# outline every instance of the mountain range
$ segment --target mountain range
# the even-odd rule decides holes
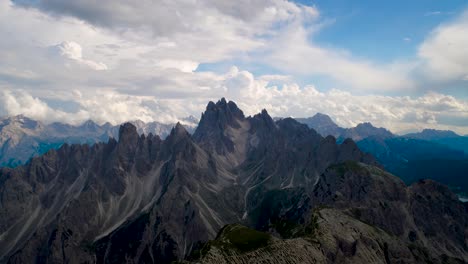
[[[393,174],[398,176],[408,184],[418,181],[420,179],[433,179],[448,185],[459,194],[466,197],[468,193],[468,179],[465,172],[468,171],[468,137],[458,135],[452,131],[448,131],[429,129],[425,129],[421,132],[408,134],[399,136],[392,133],[384,128],[378,128],[373,126],[369,123],[362,123],[352,128],[342,128],[335,124],[329,116],[322,114],[316,114],[314,117],[303,119],[297,118],[298,121],[303,123],[314,129],[323,135],[332,135],[336,137],[338,142],[342,141],[345,137],[354,139],[361,150],[365,152],[371,153],[384,168]]]
[[[445,186],[430,180],[421,180],[408,187],[398,178],[386,172],[373,156],[362,152],[351,138],[337,144],[334,136],[323,137],[315,131],[291,118],[274,121],[265,110],[253,116],[246,117],[236,104],[223,99],[208,104],[193,135],[178,122],[165,139],[153,134],[139,134],[135,125],[128,123],[119,126],[118,141],[112,137],[105,143],[70,145],[66,143],[15,168],[0,168],[0,261],[8,263],[167,263],[174,261],[189,263],[467,263],[468,208]]]
[[[408,185],[420,179],[429,178],[447,184],[462,196],[468,196],[468,180],[464,175],[468,168],[468,136],[458,136],[455,132],[430,129],[426,129],[418,133],[412,133],[400,136],[393,134],[388,129],[375,127],[370,123],[363,123],[351,128],[340,128],[328,115],[318,113],[310,118],[294,118],[299,122],[307,125],[323,136],[333,135],[339,144],[347,138],[355,140],[360,149],[375,156],[378,162],[383,165],[385,169],[403,179]],[[26,163],[31,157],[43,154],[52,149],[56,149],[65,143],[72,144],[76,143],[91,145],[98,142],[105,142],[110,138],[118,139],[119,126],[114,126],[108,123],[101,125],[89,120],[78,126],[61,123],[54,123],[46,125],[41,122],[20,115],[0,120],[0,166],[14,167]],[[165,138],[175,125],[156,122],[145,123],[139,120],[130,122],[135,125],[139,134],[153,134]],[[184,124],[190,134],[194,132],[199,120],[192,116],[184,119]],[[276,122],[282,118],[275,118]]]
[[[78,126],[71,125],[57,122],[49,124],[45,124],[39,121],[33,120],[22,115],[0,119],[0,166],[5,166],[14,167],[26,163],[31,157],[43,154],[52,149],[58,149],[63,143],[74,144],[93,144],[99,142],[106,142],[110,137],[118,139],[119,125],[112,125],[108,123],[101,125],[89,120]],[[140,120],[130,122],[135,125],[139,134],[147,134],[151,133],[165,138],[170,132],[172,128],[175,124],[166,124],[158,122],[152,122],[146,123]],[[194,117],[190,117],[185,119],[184,123],[189,131],[193,131],[198,121]]]

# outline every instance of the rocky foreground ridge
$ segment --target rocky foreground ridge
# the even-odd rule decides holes
[[[467,240],[468,213],[465,205],[445,187],[431,181],[423,181],[407,187],[397,178],[383,171],[371,156],[361,152],[353,141],[349,139],[338,145],[332,135],[324,138],[308,127],[289,118],[274,122],[266,111],[247,118],[236,104],[223,99],[215,103],[209,103],[192,137],[179,123],[165,140],[153,135],[139,135],[133,124],[120,126],[119,139],[93,145],[65,145],[14,169],[0,168],[0,262],[13,263],[169,263],[173,261],[189,261],[207,263],[297,263],[292,256],[300,257],[303,263],[424,263],[463,263],[468,261]]]

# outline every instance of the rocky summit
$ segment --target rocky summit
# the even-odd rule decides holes
[[[91,145],[64,145],[15,168],[0,168],[0,263],[170,263],[174,261],[201,263],[468,263],[468,210],[447,187],[432,181],[420,181],[408,187],[396,177],[384,171],[371,155],[363,153],[350,138],[338,144],[333,136],[323,137],[312,129],[290,118],[274,121],[265,110],[247,118],[234,102],[223,100],[209,103],[192,137],[181,124],[175,125],[165,140],[152,134],[140,135],[134,125],[127,123],[120,127],[117,141],[111,137],[108,142]]]

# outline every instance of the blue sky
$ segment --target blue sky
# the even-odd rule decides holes
[[[199,116],[208,101],[224,97],[236,101],[247,114],[254,114],[265,108],[274,116],[311,116],[318,112],[330,115],[339,125],[350,126],[369,121],[378,126],[384,126],[395,132],[420,130],[424,128],[451,129],[463,134],[468,134],[468,49],[468,3],[464,1],[332,1],[242,0],[156,1],[102,0],[98,6],[92,1],[23,0],[19,1],[0,0],[0,35],[4,36],[0,46],[0,115],[24,114],[46,122],[60,121],[77,124],[86,120],[116,123],[133,120],[172,122],[188,115]]]
[[[314,1],[315,5],[322,11],[323,16],[333,21],[329,27],[317,35],[316,41],[325,44],[338,45],[345,48],[358,55],[373,58],[378,61],[390,61],[396,58],[406,58],[414,56],[418,45],[436,26],[443,22],[448,21],[458,16],[468,5],[467,1],[426,1],[422,0],[408,1],[335,1]],[[306,4],[312,1],[299,1]],[[410,38],[410,41],[405,41],[405,38]]]

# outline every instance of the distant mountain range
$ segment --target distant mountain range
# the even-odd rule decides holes
[[[318,113],[310,118],[294,118],[298,121],[307,125],[315,130],[323,136],[331,135],[335,137],[339,142],[347,138],[351,138],[356,141],[364,139],[368,137],[377,137],[383,139],[393,138],[397,137],[423,140],[438,143],[457,150],[461,150],[468,154],[468,136],[461,136],[452,131],[446,130],[424,129],[423,131],[415,133],[411,133],[399,136],[396,135],[384,128],[379,128],[375,127],[370,123],[359,123],[356,127],[346,128],[339,127],[328,115]]]
[[[461,136],[452,131],[444,130],[425,129],[421,132],[417,133],[412,133],[404,135],[403,137],[408,138],[425,140],[438,143],[449,147],[455,149],[462,150],[468,154],[468,136]]]
[[[99,142],[105,142],[110,138],[118,139],[119,124],[114,126],[109,123],[99,125],[94,122],[89,120],[78,126],[61,123],[45,124],[39,121],[33,120],[25,116],[19,115],[0,120],[0,167],[5,166],[14,167],[25,163],[32,157],[45,153],[51,149],[56,149],[65,143],[70,144],[93,144]],[[150,134],[157,135],[164,139],[168,135],[175,124],[165,124],[157,122],[146,123],[139,120],[130,122],[135,125],[139,134]],[[184,123],[189,131],[193,131],[198,122],[194,117],[188,117]]]
[[[338,145],[334,136],[324,136],[291,118],[274,121],[266,110],[247,118],[234,102],[223,99],[208,104],[193,135],[180,124],[176,124],[164,140],[152,134],[140,135],[135,125],[128,123],[119,126],[118,141],[111,138],[105,143],[73,145],[65,144],[31,160],[27,164],[13,168],[0,168],[0,263],[172,263],[176,261],[184,263],[467,263],[468,209],[447,187],[431,180],[419,181],[409,186],[384,170],[374,157],[361,151],[352,139],[346,139]]]
[[[377,136],[383,138],[390,138],[395,136],[390,131],[384,128],[378,128],[367,122],[358,124],[356,127],[348,128],[343,128],[334,123],[328,115],[318,113],[312,117],[306,118],[296,118],[297,122],[303,123],[307,125],[315,130],[323,136],[331,135],[337,138],[338,142],[342,142],[345,138],[350,138],[356,141],[363,139],[370,136]]]
[[[298,121],[303,123],[314,129],[324,136],[329,135],[333,135],[339,143],[345,138],[351,138],[355,140],[360,149],[371,154],[390,172],[400,177],[408,184],[410,184],[420,179],[433,179],[446,184],[450,186],[461,194],[468,195],[468,179],[467,175],[468,167],[468,137],[459,135],[451,131],[447,131],[430,129],[426,129],[421,132],[408,134],[400,136],[395,135],[384,128],[377,128],[368,123],[362,123],[353,128],[342,128],[335,124],[327,115],[321,114],[317,114],[310,118],[297,118]]]

